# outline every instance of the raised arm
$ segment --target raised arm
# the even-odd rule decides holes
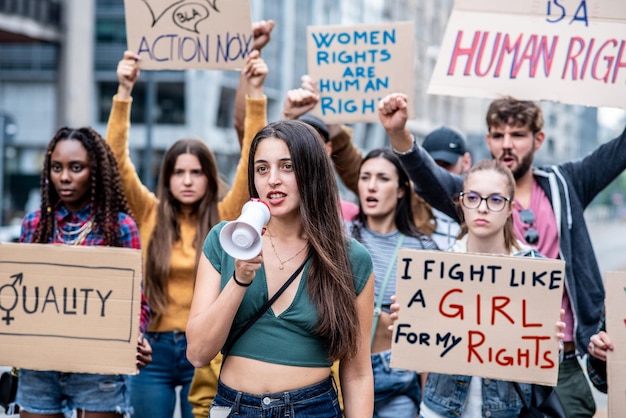
[[[267,66],[260,56],[259,51],[254,51],[249,55],[247,64],[242,73],[246,78],[248,88],[246,100],[246,109],[244,137],[241,154],[232,188],[218,205],[220,220],[233,220],[238,217],[244,204],[249,198],[247,173],[250,145],[257,132],[267,124],[266,107],[267,100],[263,92],[263,86],[268,70]]]
[[[408,101],[407,96],[401,93],[393,93],[380,100],[378,112],[381,122],[387,133],[393,149],[398,155],[414,184],[416,192],[428,203],[435,208],[458,220],[458,215],[453,200],[453,196],[462,190],[463,176],[452,174],[436,164],[430,155],[420,146],[416,143],[413,136],[406,127],[408,116]]]
[[[235,102],[234,119],[233,124],[237,134],[240,146],[243,146],[243,142],[245,127],[246,105],[246,96],[248,88],[247,83],[247,79],[243,71],[242,71],[236,93]],[[271,33],[275,25],[274,20],[263,20],[258,22],[254,22],[252,26],[253,40],[253,50],[261,51],[269,42],[271,38]]]
[[[332,147],[331,157],[337,173],[344,185],[356,195],[358,195],[358,180],[359,170],[363,157],[362,153],[352,141],[352,129],[344,125],[337,125],[338,129],[332,131],[330,135]]]
[[[319,97],[316,93],[300,88],[288,90],[285,98],[281,115],[282,119],[297,119],[304,114],[308,112],[316,106],[319,101]]]
[[[352,142],[352,129],[344,125],[332,124],[327,125],[331,144],[331,157],[337,173],[344,185],[355,194],[358,194],[357,186],[359,169],[363,156],[361,152]],[[285,100],[283,111],[283,118],[288,119],[296,119],[316,106],[321,97],[317,88],[317,83],[307,75],[301,76],[301,88],[289,91]]]
[[[626,127],[619,136],[601,145],[586,157],[578,160],[565,163],[559,166],[565,173],[571,184],[585,207],[590,204],[592,200],[626,169],[626,131]]]
[[[118,87],[117,93],[113,98],[112,107],[107,126],[106,140],[114,154],[118,165],[125,195],[133,212],[137,225],[141,228],[143,223],[152,211],[157,202],[157,197],[143,185],[130,158],[128,140],[130,125],[130,111],[132,103],[132,90],[139,76],[139,69],[137,64],[138,56],[130,51],[126,51],[122,60],[120,60],[117,67]]]

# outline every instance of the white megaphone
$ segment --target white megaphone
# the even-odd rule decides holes
[[[241,215],[234,221],[228,222],[221,231],[219,239],[221,245],[227,254],[236,259],[244,260],[248,260],[253,258],[260,254],[262,248],[263,242],[261,238],[264,225],[267,224],[270,218],[270,210],[266,203],[257,198],[252,198],[243,206]]]

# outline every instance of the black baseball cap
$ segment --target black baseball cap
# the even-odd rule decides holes
[[[434,160],[442,161],[448,164],[455,164],[461,156],[467,152],[467,148],[465,138],[458,131],[445,127],[440,127],[427,135],[422,144],[423,148],[431,155]]]
[[[306,123],[316,129],[321,136],[325,143],[330,141],[329,133],[328,129],[325,123],[320,119],[308,113],[305,113],[298,118],[299,121]]]

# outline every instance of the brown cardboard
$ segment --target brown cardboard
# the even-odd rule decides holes
[[[516,257],[402,249],[399,251],[396,284],[397,300],[400,305],[399,319],[394,324],[391,367],[418,371],[467,375],[556,386],[559,363],[555,324],[559,319],[565,274],[563,261],[540,258]],[[532,279],[533,275],[542,281]]]
[[[252,31],[249,0],[231,0],[227,1],[207,0],[186,1],[182,0],[125,0],[127,48],[141,56],[140,68],[154,70],[213,69],[240,69],[244,67],[247,55],[252,49]]]
[[[606,299],[606,327],[607,333],[614,346],[614,350],[607,353],[608,410],[608,417],[618,417],[622,416],[626,410],[626,272],[607,272],[605,281]]]
[[[321,101],[311,112],[327,123],[380,122],[377,111],[379,100],[394,92],[403,92],[409,97],[409,117],[413,116],[414,90],[414,67],[413,63],[414,51],[414,26],[412,22],[393,22],[389,23],[353,25],[313,26],[307,27],[307,59],[309,76],[316,82],[321,95]]]
[[[52,244],[18,244],[0,243],[0,364],[38,370],[116,374],[134,374],[136,370],[136,358],[140,316],[142,268],[140,250],[97,246],[72,246]]]
[[[578,105],[624,108],[626,104],[626,3],[622,0],[583,1],[513,2],[494,0],[456,0],[440,48],[437,62],[430,81],[428,93],[455,96],[492,98],[506,95],[529,100],[548,100]]]

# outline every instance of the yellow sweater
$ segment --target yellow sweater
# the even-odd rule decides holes
[[[130,110],[132,99],[123,100],[113,97],[113,105],[108,123],[106,140],[115,155],[119,168],[124,190],[139,229],[145,263],[146,252],[156,221],[158,200],[156,196],[142,184],[130,158],[128,143],[128,135],[130,124]],[[196,218],[180,217],[181,239],[172,245],[168,283],[169,304],[167,312],[159,323],[150,322],[148,329],[151,332],[185,331],[189,314],[195,282],[196,251],[193,246],[196,230]],[[258,99],[247,98],[246,119],[242,151],[232,188],[218,205],[220,220],[231,220],[238,218],[242,207],[249,198],[247,179],[247,168],[250,145],[253,137],[266,123],[266,98]]]

